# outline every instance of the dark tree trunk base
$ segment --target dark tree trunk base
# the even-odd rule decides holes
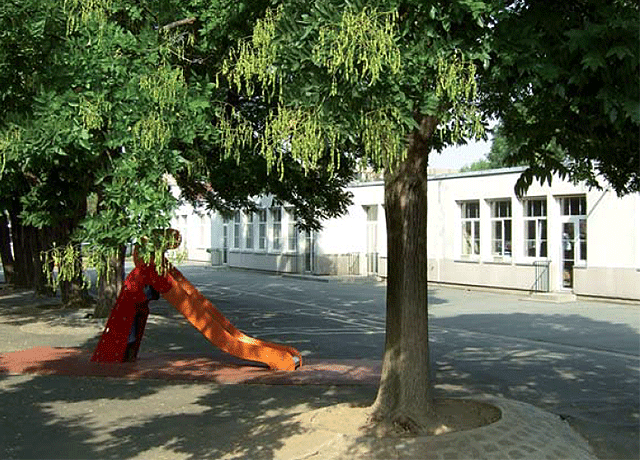
[[[9,284],[13,284],[14,280],[14,260],[13,253],[11,249],[11,241],[9,225],[9,221],[4,211],[0,211],[0,258],[2,261],[5,283]]]

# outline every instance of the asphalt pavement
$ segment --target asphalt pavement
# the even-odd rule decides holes
[[[437,391],[456,396],[491,395],[531,404],[561,416],[591,444],[599,458],[639,458],[640,343],[640,309],[637,305],[579,300],[567,303],[542,302],[528,296],[431,286],[429,298],[431,357]],[[44,417],[55,412],[59,420],[61,407],[75,408],[66,413],[64,434],[55,420],[38,427],[44,437],[70,437],[69,446],[91,448],[92,456],[123,457],[136,437],[135,430],[112,439],[115,427],[123,418],[135,419],[143,414],[117,414],[127,399],[148,400],[157,413],[152,422],[158,425],[157,440],[146,440],[162,458],[164,450],[174,452],[169,427],[177,420],[166,413],[193,412],[193,424],[215,423],[220,413],[239,418],[237,429],[246,428],[261,408],[277,418],[278,411],[297,410],[300,406],[346,401],[372,401],[376,387],[282,388],[282,397],[268,396],[253,413],[247,406],[251,396],[232,410],[213,397],[238,390],[206,384],[190,385],[173,382],[140,381],[134,382],[24,376],[12,376],[3,378],[0,392],[12,398],[3,398],[2,425],[8,416],[24,422],[23,429],[35,414],[26,412],[13,415],[3,408],[11,401],[34,401],[24,406]],[[323,282],[259,273],[191,266],[180,269],[238,328],[256,337],[293,345],[310,359],[381,359],[384,339],[384,285],[372,280],[345,282],[329,278]],[[104,322],[85,318],[88,311],[68,314],[63,321],[42,323],[39,319],[51,306],[49,299],[13,299],[31,307],[4,311],[0,323],[0,352],[14,351],[40,345],[93,348]],[[213,353],[207,342],[164,301],[151,304],[152,313],[142,346],[143,352]],[[198,459],[197,447],[186,447],[193,439],[175,438],[179,451]],[[87,432],[96,424],[102,426],[103,442],[92,447]],[[92,414],[104,409],[113,414],[112,427],[103,426]],[[181,404],[175,388],[192,395]],[[246,391],[259,393],[261,386]],[[69,451],[69,458],[82,458]],[[83,324],[81,331],[72,324]]]

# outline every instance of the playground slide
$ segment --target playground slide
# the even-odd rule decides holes
[[[171,289],[161,294],[165,299],[184,315],[187,320],[207,338],[213,345],[230,354],[239,358],[266,364],[272,369],[283,370],[293,370],[302,363],[301,355],[296,349],[283,345],[275,344],[250,337],[244,334],[232,325],[217,308],[198,291],[175,267],[171,267],[167,276]]]

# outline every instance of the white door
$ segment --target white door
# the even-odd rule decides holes
[[[586,196],[583,195],[579,196],[574,196],[564,197],[560,199],[561,211],[562,218],[561,225],[561,255],[560,286],[565,289],[573,289],[574,285],[574,266],[578,264],[586,264],[587,256],[587,207]]]
[[[562,224],[562,241],[561,258],[562,268],[561,272],[562,280],[561,286],[566,289],[572,289],[574,286],[574,265],[586,262],[587,252],[587,233],[586,218],[582,217],[573,217],[569,218],[565,218]]]

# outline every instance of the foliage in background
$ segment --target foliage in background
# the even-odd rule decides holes
[[[270,192],[295,207],[301,228],[318,229],[323,220],[343,213],[351,198],[344,188],[354,176],[348,161],[331,173],[320,168],[309,175],[292,157],[280,161],[288,171],[286,182],[269,173],[264,157],[244,151],[242,163],[224,154],[218,128],[221,102],[251,115],[257,124],[265,108],[213,83],[228,47],[251,30],[255,20],[263,14],[270,2],[200,1],[121,2],[78,0],[9,0],[0,6],[0,156],[4,170],[0,187],[0,212],[10,213],[16,251],[24,253],[82,243],[85,256],[99,261],[106,258],[89,254],[120,254],[124,244],[143,241],[155,228],[167,228],[179,198],[170,190],[169,176],[176,179],[184,197],[194,204],[227,213],[239,208],[254,209],[253,197]],[[18,245],[18,232],[23,226],[34,241]],[[40,256],[27,257],[36,263],[35,273],[44,269]],[[26,268],[16,260],[19,272]],[[92,203],[87,213],[87,199]]]
[[[487,109],[502,122],[502,133],[514,149],[511,153],[514,162],[527,164],[528,168],[518,182],[517,188],[520,193],[536,178],[549,181],[554,173],[596,186],[610,185],[619,195],[640,191],[640,27],[640,4],[632,0],[593,0],[576,2],[546,1],[509,1],[496,22],[491,57],[492,64],[481,80]]]
[[[484,158],[465,166],[460,169],[461,172],[478,171],[518,166],[523,166],[526,164],[522,161],[517,161],[513,156],[513,152],[517,149],[511,146],[506,138],[502,134],[502,130],[500,124],[493,129],[492,143],[489,151]]]
[[[168,178],[188,163],[175,146],[176,142],[191,139],[199,124],[206,125],[201,102],[208,99],[207,89],[193,82],[188,88],[183,65],[184,51],[194,42],[182,25],[172,22],[184,12],[176,1],[153,5],[128,2],[70,0],[66,1],[45,1],[5,2],[0,8],[0,21],[4,32],[0,37],[0,66],[3,70],[0,97],[4,103],[0,116],[0,137],[6,164],[0,191],[0,209],[10,211],[13,226],[40,229],[35,238],[42,240],[16,250],[43,250],[51,257],[57,252],[51,248],[76,248],[63,253],[95,262],[99,274],[106,273],[109,260],[129,243],[142,241],[153,229],[167,227],[179,200],[170,190]],[[83,264],[58,264],[58,280],[76,279]],[[36,255],[36,270],[50,271],[51,259],[43,261]],[[91,211],[87,214],[87,199],[95,198]],[[65,265],[72,268],[68,275],[63,274]],[[42,239],[49,232],[57,237]],[[153,248],[143,247],[143,251],[152,252]]]

